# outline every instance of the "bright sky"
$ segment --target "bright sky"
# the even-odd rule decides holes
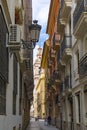
[[[48,15],[49,11],[50,3],[51,0],[32,0],[32,5],[33,9],[32,7],[33,11],[33,21],[34,19],[38,20],[38,25],[39,23],[42,27],[40,35],[40,37],[39,41],[36,46],[34,50],[34,60],[35,62],[36,53],[37,55],[37,50],[38,46],[43,47],[44,42],[44,40],[45,42],[48,37],[48,35],[46,33],[46,29],[47,25]]]

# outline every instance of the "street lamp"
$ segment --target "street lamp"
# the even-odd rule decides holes
[[[39,22],[36,20],[34,20],[32,24],[28,26],[29,30],[30,37],[28,41],[26,41],[22,39],[21,38],[21,34],[20,36],[21,32],[20,34],[21,29],[20,31],[20,26],[16,25],[18,24],[12,25],[10,25],[10,27],[9,32],[10,30],[9,35],[9,42],[6,44],[8,48],[9,46],[9,48],[14,51],[18,51],[22,45],[24,48],[33,49],[34,49],[34,48],[36,44],[37,41],[38,43],[40,34],[41,26],[41,25],[36,24]],[[7,35],[6,38],[6,42],[8,38],[8,37]]]
[[[30,49],[34,49],[35,45],[36,47],[36,42],[40,41],[39,40],[40,33],[41,27],[42,26],[37,24],[38,22],[39,21],[35,20],[32,22],[34,23],[29,26],[30,37],[29,41],[26,41],[22,40],[22,43],[24,47]]]
[[[40,32],[41,28],[41,26],[37,24],[38,22],[39,21],[35,20],[34,19],[33,24],[32,23],[29,27],[30,34],[31,42],[35,43],[39,41]]]

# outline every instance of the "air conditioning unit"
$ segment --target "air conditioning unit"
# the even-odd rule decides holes
[[[20,36],[21,33],[20,26],[16,24],[12,25],[10,25],[9,28],[9,41],[7,46],[12,50],[19,50],[20,49],[21,41],[21,34]]]

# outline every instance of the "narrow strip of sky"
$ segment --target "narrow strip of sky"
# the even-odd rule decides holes
[[[48,18],[49,9],[50,5],[50,1],[52,0],[32,0],[32,4],[33,14],[33,19],[39,20],[38,21],[38,25],[39,23],[42,27],[40,35],[40,37],[39,41],[36,46],[34,50],[34,57],[33,55],[34,62],[37,54],[37,49],[39,46],[43,48],[44,40],[45,42],[48,37],[47,33],[46,35],[46,30]]]
[[[32,0],[33,14],[33,19],[37,19],[38,21],[38,25],[39,23],[42,27],[40,37],[40,41],[39,39],[38,45],[42,47],[45,40],[47,39],[48,35],[46,33],[46,29],[48,17],[50,2],[50,0]]]

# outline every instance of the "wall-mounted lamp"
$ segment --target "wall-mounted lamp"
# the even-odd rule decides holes
[[[34,49],[35,45],[36,47],[36,43],[37,41],[38,43],[40,34],[41,26],[37,24],[38,22],[39,21],[35,20],[32,22],[34,23],[29,26],[30,37],[30,41],[26,41],[22,40],[22,44],[27,48],[30,49]]]
[[[7,44],[7,48],[8,46],[11,50],[16,51],[20,49],[20,48],[22,44],[24,48],[33,49],[34,49],[34,48],[36,44],[37,41],[38,43],[40,34],[41,26],[37,24],[38,22],[39,21],[35,20],[33,22],[29,27],[30,38],[29,41],[25,41],[22,39],[21,41],[20,30],[20,26],[15,24],[16,25],[10,25],[9,36],[9,42]]]

